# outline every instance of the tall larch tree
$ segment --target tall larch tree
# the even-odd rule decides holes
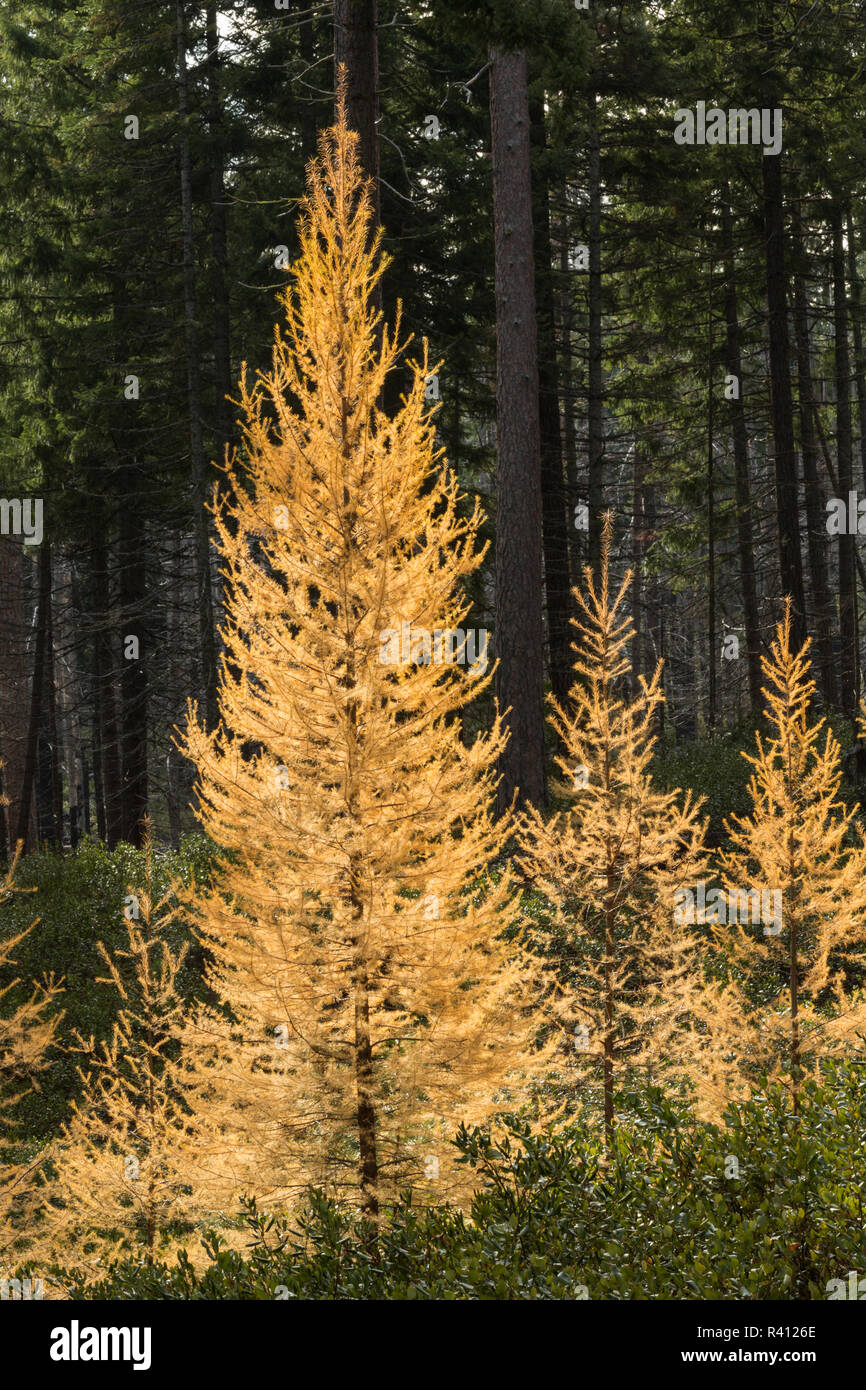
[[[347,128],[343,93],[336,126],[322,135],[299,220],[301,254],[283,300],[287,329],[276,332],[272,370],[249,384],[243,369],[244,456],[229,464],[236,503],[215,508],[227,608],[217,731],[202,729],[193,705],[182,746],[198,769],[199,819],[225,854],[211,883],[190,898],[213,963],[209,982],[233,1012],[230,1025],[216,1012],[202,1021],[202,1033],[226,1037],[211,1103],[239,1147],[252,1152],[258,1191],[289,1194],[311,1177],[357,1194],[364,1216],[375,1221],[383,1195],[419,1171],[432,1177],[448,1157],[447,1131],[457,1117],[473,1122],[489,1114],[501,1087],[512,1101],[533,1071],[531,997],[535,968],[500,936],[516,909],[508,876],[494,883],[484,871],[507,832],[492,816],[496,765],[504,740],[501,722],[466,746],[458,711],[491,681],[485,636],[462,629],[469,605],[461,584],[481,563],[479,504],[470,505],[436,449],[432,416],[424,401],[428,361],[413,361],[406,400],[392,419],[379,409],[383,384],[406,346],[382,326],[373,295],[384,268],[377,233],[370,245],[371,189],[360,168],[358,136]]]

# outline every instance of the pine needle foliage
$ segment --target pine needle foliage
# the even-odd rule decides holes
[[[740,1017],[729,1021],[728,1037],[718,1045],[731,1056],[733,1094],[741,1093],[758,1072],[785,1078],[796,1114],[804,1076],[817,1075],[822,1058],[845,1056],[858,1047],[866,1026],[866,995],[863,984],[866,961],[866,846],[855,806],[847,808],[840,796],[842,769],[840,746],[825,718],[813,719],[810,708],[816,684],[810,677],[809,638],[798,652],[791,647],[791,614],[788,602],[768,656],[763,659],[768,736],[757,735],[757,753],[744,755],[754,769],[749,786],[753,812],[727,824],[732,848],[722,856],[728,899],[747,890],[778,894],[779,913],[765,912],[761,923],[737,921],[715,931],[741,993]]]
[[[568,710],[550,696],[551,722],[562,744],[557,762],[566,780],[561,789],[572,804],[547,820],[533,807],[521,817],[523,871],[550,900],[565,969],[559,1017],[571,1042],[574,1083],[591,1096],[601,1092],[606,1142],[610,1148],[615,1120],[615,1083],[631,1067],[645,1068],[651,1075],[672,1056],[672,1043],[681,1019],[689,1016],[702,983],[695,936],[674,922],[673,908],[676,885],[696,880],[705,865],[700,805],[677,790],[661,792],[652,785],[650,765],[656,740],[654,715],[663,698],[660,662],[649,682],[641,676],[637,694],[629,699],[626,680],[632,669],[627,651],[633,624],[622,608],[633,576],[629,570],[615,595],[611,594],[609,570],[614,518],[608,512],[603,525],[601,564],[597,583],[589,566],[585,569],[585,591],[574,589],[577,604],[574,681]]]
[[[211,960],[210,985],[231,1011],[229,1025],[216,1009],[200,1025],[214,1047],[211,1103],[244,1181],[272,1200],[289,1200],[311,1179],[356,1200],[374,1222],[383,1196],[415,1178],[437,1195],[448,1189],[448,1130],[457,1119],[480,1123],[499,1098],[514,1104],[543,1051],[532,1053],[534,965],[500,937],[516,913],[510,878],[487,873],[509,830],[492,819],[496,759],[504,743],[501,722],[466,746],[458,711],[490,683],[484,661],[467,662],[465,581],[482,562],[480,505],[469,506],[435,447],[433,417],[425,402],[427,355],[409,364],[412,383],[391,419],[380,408],[385,380],[406,347],[382,324],[371,297],[386,263],[370,230],[371,201],[341,98],[336,125],[320,138],[300,216],[301,253],[284,296],[285,329],[276,328],[272,370],[251,383],[242,374],[244,456],[229,461],[233,500],[214,509],[226,592],[219,728],[203,729],[192,706],[182,747],[198,768],[199,820],[225,854],[212,884],[189,900]]]

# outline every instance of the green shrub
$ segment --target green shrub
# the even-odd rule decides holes
[[[249,1258],[229,1249],[213,1234],[205,1242],[210,1264],[199,1273],[184,1255],[173,1265],[117,1262],[94,1287],[66,1272],[61,1276],[74,1297],[101,1299],[443,1299],[447,1300],[826,1299],[828,1281],[866,1270],[866,1234],[862,1201],[866,1134],[866,1078],[857,1066],[829,1067],[824,1084],[805,1086],[800,1121],[793,1117],[786,1092],[774,1085],[728,1115],[722,1127],[696,1123],[685,1105],[672,1102],[656,1089],[630,1096],[610,1162],[604,1162],[596,1132],[579,1124],[558,1135],[533,1136],[518,1124],[505,1125],[495,1133],[461,1131],[455,1140],[463,1161],[474,1169],[480,1184],[468,1216],[448,1206],[417,1209],[409,1196],[390,1213],[374,1244],[356,1217],[318,1192],[310,1193],[308,1211],[291,1226],[247,1203],[246,1216],[254,1240]]]

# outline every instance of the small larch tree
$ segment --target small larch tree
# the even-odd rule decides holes
[[[205,1108],[196,1104],[200,1073],[188,1051],[187,1005],[177,988],[188,945],[172,946],[168,935],[178,912],[172,893],[154,901],[152,836],[147,820],[144,825],[144,873],[142,886],[130,885],[123,910],[127,945],[110,952],[101,941],[97,945],[107,973],[95,981],[117,992],[119,1006],[111,1040],[98,1044],[76,1032],[72,1046],[83,1059],[78,1068],[83,1088],[53,1147],[54,1173],[45,1178],[47,1234],[54,1247],[76,1252],[78,1257],[101,1256],[107,1244],[120,1244],[150,1262],[172,1231],[200,1213],[210,1175],[202,1125],[195,1115]],[[219,1197],[231,1196],[231,1189],[222,1189]]]
[[[650,682],[641,676],[637,694],[629,699],[626,681],[631,669],[627,650],[633,623],[622,607],[633,576],[629,570],[615,595],[611,595],[609,575],[613,522],[609,512],[603,524],[600,573],[597,582],[589,565],[585,570],[585,593],[574,589],[577,605],[574,681],[567,710],[551,695],[551,722],[562,744],[556,760],[566,780],[558,790],[569,798],[569,807],[546,819],[533,807],[520,820],[524,873],[553,904],[553,924],[562,954],[562,991],[558,1014],[569,1036],[578,1081],[601,1090],[606,1142],[610,1147],[615,1119],[615,1080],[629,1065],[651,1073],[673,1060],[676,1029],[692,1016],[703,984],[696,935],[675,922],[674,905],[677,886],[697,881],[705,862],[700,805],[678,791],[661,791],[653,785],[649,769],[656,741],[654,713],[663,699],[660,662]]]
[[[50,1063],[51,1051],[62,1014],[56,1004],[63,987],[50,975],[28,987],[14,973],[15,951],[26,935],[38,925],[37,919],[25,930],[0,942],[0,1255],[27,1239],[27,1224],[33,1217],[38,1173],[47,1154],[47,1148],[26,1160],[17,1155],[17,1141],[21,1139],[16,1119],[16,1107],[23,1097],[38,1087],[39,1075]],[[16,891],[14,879],[18,856],[16,852],[0,885],[0,908]]]
[[[810,678],[809,638],[798,651],[792,648],[792,606],[787,602],[768,657],[762,659],[767,736],[757,735],[757,753],[744,755],[755,769],[748,785],[753,809],[745,818],[733,817],[727,826],[731,848],[721,855],[729,910],[727,924],[713,931],[741,997],[740,1010],[717,1047],[729,1057],[731,1095],[741,1094],[762,1071],[788,1080],[796,1114],[803,1077],[816,1074],[822,1058],[849,1054],[866,1028],[866,994],[862,988],[866,963],[866,845],[855,806],[847,807],[841,797],[842,767],[840,746],[824,718],[814,718],[809,711],[816,683]],[[744,920],[738,904],[761,895],[760,921]]]
[[[377,235],[370,237],[371,201],[341,99],[337,125],[322,135],[300,214],[301,254],[283,300],[287,329],[277,330],[272,370],[249,385],[243,371],[244,456],[229,463],[234,501],[214,508],[226,587],[218,729],[208,732],[192,707],[182,746],[197,768],[200,823],[226,853],[211,884],[190,897],[210,960],[210,983],[231,1014],[202,1016],[201,1031],[214,1042],[211,1106],[248,1182],[275,1200],[312,1180],[358,1195],[363,1214],[375,1221],[383,1194],[415,1176],[445,1180],[450,1126],[484,1120],[500,1092],[512,1102],[533,1069],[533,965],[500,937],[515,911],[511,881],[486,873],[509,828],[491,815],[502,725],[466,746],[458,711],[488,685],[486,638],[464,628],[469,609],[462,582],[481,564],[479,504],[469,505],[435,447],[433,421],[425,400],[428,360],[413,361],[404,405],[390,419],[380,410],[383,384],[405,346],[380,323],[373,296],[384,267]]]

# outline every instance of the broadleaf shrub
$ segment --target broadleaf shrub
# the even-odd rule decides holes
[[[155,1299],[624,1300],[807,1300],[828,1298],[828,1281],[866,1270],[866,1231],[863,1200],[866,1151],[866,1077],[859,1065],[830,1064],[821,1082],[804,1085],[799,1120],[783,1087],[770,1085],[727,1114],[721,1126],[695,1122],[687,1105],[653,1088],[625,1096],[613,1154],[605,1160],[597,1128],[580,1121],[558,1134],[534,1134],[516,1120],[491,1131],[461,1129],[455,1140],[462,1162],[473,1168],[479,1185],[469,1211],[415,1205],[410,1194],[390,1211],[374,1241],[358,1216],[313,1190],[305,1213],[291,1223],[245,1202],[251,1242],[248,1255],[228,1248],[217,1234],[205,1238],[206,1266],[200,1270],[183,1253],[175,1263],[116,1262],[95,1285],[70,1271],[56,1272],[73,1298]]]

